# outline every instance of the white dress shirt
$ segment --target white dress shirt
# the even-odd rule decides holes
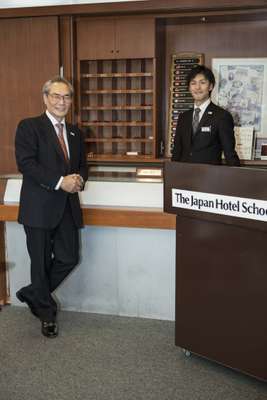
[[[69,147],[66,128],[65,118],[59,123],[63,124],[63,135],[65,143],[67,150],[68,156],[70,156],[69,151]],[[58,135],[58,130],[57,125],[59,122],[55,117],[50,114],[48,110],[46,110],[46,114],[49,119],[53,125],[57,135]]]
[[[197,107],[198,108],[200,109],[199,118],[199,122],[200,122],[203,115],[206,109],[209,105],[211,102],[210,98],[205,101],[205,102],[198,106],[195,103],[194,106],[194,111]]]

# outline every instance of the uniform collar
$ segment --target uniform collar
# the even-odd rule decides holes
[[[197,107],[198,108],[202,111],[200,111],[203,116],[203,112],[204,113],[206,109],[209,105],[211,103],[211,99],[209,97],[205,102],[198,106],[195,103],[194,106],[194,111]]]

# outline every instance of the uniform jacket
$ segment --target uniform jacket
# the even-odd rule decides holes
[[[176,161],[197,163],[220,164],[222,157],[222,150],[224,153],[227,165],[232,165],[239,166],[240,164],[238,156],[235,150],[234,123],[231,114],[227,111],[211,102],[206,109],[201,119],[196,133],[193,138],[192,131],[192,124],[193,110],[186,111],[180,115],[177,124],[172,157],[172,161]]]

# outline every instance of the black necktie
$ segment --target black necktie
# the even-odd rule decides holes
[[[193,134],[194,136],[196,132],[199,124],[199,115],[201,110],[200,108],[196,108],[194,111],[193,121],[192,122]]]

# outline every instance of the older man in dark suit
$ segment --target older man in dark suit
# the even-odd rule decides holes
[[[213,72],[202,64],[193,68],[190,72],[187,78],[188,88],[194,99],[194,109],[185,112],[179,115],[174,142],[174,146],[172,156],[172,161],[176,161],[196,163],[221,164],[222,160],[222,152],[224,152],[226,163],[233,166],[239,166],[240,162],[237,154],[235,150],[234,123],[231,114],[227,111],[211,102],[210,96],[215,84],[215,80]]]
[[[17,129],[15,143],[17,166],[23,176],[18,221],[23,224],[26,235],[28,252],[31,260],[31,284],[20,289],[16,294],[18,299],[28,305],[32,313],[41,320],[41,331],[44,336],[51,338],[58,336],[57,313],[57,305],[51,294],[60,284],[78,263],[79,255],[79,236],[78,231],[82,226],[82,216],[78,194],[82,190],[87,179],[87,170],[84,143],[82,134],[78,128],[65,122],[65,117],[69,110],[72,101],[73,87],[68,81],[61,77],[55,77],[44,84],[43,91],[43,98],[46,108],[45,113],[40,116],[26,119],[20,122]]]

